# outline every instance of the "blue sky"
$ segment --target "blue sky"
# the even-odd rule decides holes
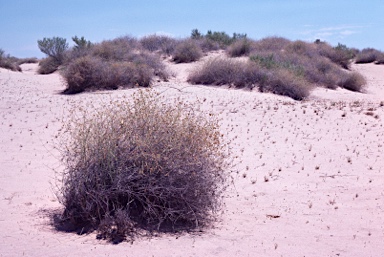
[[[247,33],[248,37],[255,39],[260,39],[269,36],[281,36],[293,40],[313,41],[318,38],[335,45],[340,42],[350,47],[364,48],[371,47],[384,51],[384,0],[371,0],[367,1],[357,0],[253,0],[137,0],[60,0],[0,0],[0,48],[7,53],[17,57],[43,57],[37,46],[37,40],[46,37],[60,36],[70,41],[72,36],[83,36],[87,39],[95,42],[127,35],[138,37],[155,33],[162,33],[177,37],[188,37],[192,29],[196,28],[205,34],[207,30],[218,31],[224,31],[231,35],[233,32],[240,33]]]

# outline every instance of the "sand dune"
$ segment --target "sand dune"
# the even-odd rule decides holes
[[[57,232],[49,224],[49,214],[62,208],[54,193],[55,173],[62,171],[59,152],[54,148],[57,133],[61,128],[71,106],[84,104],[132,94],[135,89],[82,94],[70,96],[58,94],[65,86],[59,75],[36,75],[36,64],[24,64],[22,73],[0,69],[1,100],[0,105],[1,119],[0,150],[0,256],[278,256],[384,256],[384,250],[384,159],[384,66],[370,64],[354,65],[353,69],[360,71],[369,80],[365,93],[355,93],[341,89],[336,90],[316,89],[307,101],[297,102],[289,98],[263,93],[186,84],[187,72],[197,64],[169,64],[176,76],[168,82],[158,82],[154,88],[169,98],[179,97],[190,102],[200,100],[202,110],[217,115],[222,119],[221,128],[227,139],[232,141],[231,146],[235,159],[231,174],[234,180],[226,193],[225,206],[215,227],[200,234],[187,234],[176,237],[168,234],[153,238],[140,238],[132,243],[113,245],[95,239],[95,234],[79,236],[75,234]]]

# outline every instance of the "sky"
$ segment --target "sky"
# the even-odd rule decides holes
[[[370,47],[384,51],[384,0],[263,0],[132,0],[27,0],[0,0],[0,47],[7,54],[18,57],[36,57],[41,58],[45,55],[38,50],[37,40],[47,37],[65,37],[71,46],[73,36],[82,36],[94,43],[129,35],[138,38],[151,34],[163,34],[178,38],[189,37],[192,29],[196,29],[205,34],[208,30],[217,31],[223,31],[231,35],[235,33],[246,33],[248,37],[256,40],[271,36],[279,36],[294,40],[302,40],[311,42],[317,39],[321,39],[333,45],[340,43],[360,49]]]

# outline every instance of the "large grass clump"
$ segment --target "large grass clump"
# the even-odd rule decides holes
[[[165,104],[159,95],[150,91],[139,91],[132,99],[122,98],[89,110],[76,108],[73,118],[68,124],[61,148],[66,169],[60,181],[59,198],[65,209],[57,223],[58,228],[82,231],[98,230],[99,238],[107,239],[117,242],[134,236],[137,231],[177,232],[201,229],[211,224],[221,203],[221,195],[225,187],[226,174],[225,170],[226,156],[217,122],[212,116],[203,116],[194,109],[178,100],[170,104]]]

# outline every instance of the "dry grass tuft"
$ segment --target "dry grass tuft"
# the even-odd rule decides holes
[[[60,181],[58,197],[65,209],[61,217],[56,222],[57,228],[70,227],[76,231],[98,230],[99,237],[117,242],[136,235],[142,229],[149,231],[178,232],[204,228],[214,221],[221,202],[221,194],[225,188],[226,174],[225,170],[227,157],[217,122],[212,115],[208,118],[200,114],[193,108],[177,100],[171,104],[164,104],[160,96],[150,91],[140,91],[131,99],[114,100],[91,111],[75,107],[72,119],[67,125],[61,148],[66,169]]]

